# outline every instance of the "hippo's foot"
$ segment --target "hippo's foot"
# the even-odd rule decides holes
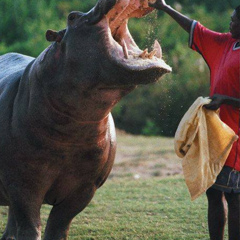
[[[16,240],[16,236],[15,238],[16,235],[12,233],[9,232],[9,229],[6,229],[1,239],[0,240]],[[14,230],[15,232],[15,229]]]
[[[74,192],[72,194],[59,204],[53,207],[50,213],[45,231],[44,240],[67,240],[68,233],[72,219],[86,207],[91,200],[96,190],[96,186],[90,186],[84,189],[81,188]]]
[[[9,206],[8,218],[8,222],[6,228],[2,237],[0,240],[16,240],[16,236],[17,232],[16,222],[13,214],[10,207]]]
[[[16,202],[11,201],[11,206],[9,207],[8,220],[7,225],[2,238],[0,239],[3,240],[40,240],[41,238],[40,216],[40,212],[38,215],[38,209],[36,210],[30,205],[26,204],[22,201]]]
[[[0,240],[16,240],[16,238],[12,236],[3,236]]]

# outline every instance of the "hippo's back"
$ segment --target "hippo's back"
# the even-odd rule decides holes
[[[34,60],[34,58],[24,55],[16,53],[10,53],[0,56],[0,81],[8,76],[18,72],[24,70],[29,63]]]

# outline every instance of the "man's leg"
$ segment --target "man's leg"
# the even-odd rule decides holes
[[[207,190],[208,206],[208,223],[210,238],[212,240],[223,240],[225,223],[226,223],[227,211],[225,203],[224,204],[225,200],[223,192],[211,188]]]
[[[228,203],[228,225],[229,239],[232,240],[239,240],[240,238],[240,194],[230,193],[225,193],[225,197]]]

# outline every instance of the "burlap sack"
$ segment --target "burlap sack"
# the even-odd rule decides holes
[[[209,187],[213,185],[225,162],[231,149],[233,142],[237,140],[238,137],[231,128],[221,121],[219,117],[219,111],[206,110],[202,105],[208,104],[211,100],[208,98],[199,97],[188,110],[181,121],[176,132],[174,144],[176,154],[182,159],[182,163],[184,176],[192,201],[206,191]]]

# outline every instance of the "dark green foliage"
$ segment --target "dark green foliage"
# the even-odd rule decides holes
[[[173,136],[180,120],[188,108],[198,96],[208,96],[209,88],[209,70],[199,54],[195,53],[188,48],[188,35],[168,16],[162,12],[155,12],[150,15],[142,19],[131,19],[129,22],[129,28],[135,40],[141,49],[150,48],[156,38],[159,40],[162,46],[166,62],[173,67],[173,73],[165,76],[159,83],[141,87],[136,90],[120,101],[120,103],[113,110],[116,126],[129,132],[136,134]],[[45,33],[47,29],[52,29],[59,30],[66,27],[66,20],[68,13],[74,10],[85,12],[89,11],[95,4],[96,0],[23,0],[0,0],[0,54],[12,51],[18,52],[29,55],[36,56],[50,44],[45,39]],[[216,31],[224,32],[228,31],[230,18],[233,8],[239,5],[239,1],[235,0],[222,1],[210,0],[181,0],[177,1],[171,0],[166,1],[180,11],[194,19],[198,20],[203,24]]]

